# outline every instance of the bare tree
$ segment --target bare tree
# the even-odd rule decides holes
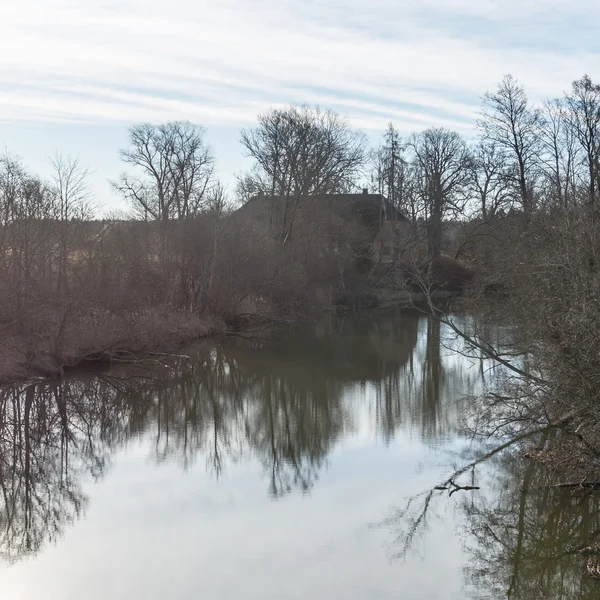
[[[18,203],[19,195],[25,175],[24,169],[20,161],[6,152],[0,158],[0,224],[5,225],[10,223],[12,219]]]
[[[220,217],[231,211],[231,201],[228,193],[224,185],[218,180],[207,193],[205,208],[207,213],[216,217]]]
[[[121,150],[121,157],[124,162],[136,168],[141,175],[122,174],[118,182],[113,183],[113,187],[123,195],[132,205],[141,216],[166,222],[171,219],[183,219],[196,216],[202,209],[208,192],[213,184],[214,162],[211,148],[205,140],[205,133],[203,128],[185,121],[174,121],[162,125],[142,124],[132,127],[129,132],[129,148]]]
[[[576,138],[572,128],[568,126],[567,115],[563,104],[559,99],[544,102],[540,117],[540,131],[542,168],[550,184],[550,197],[557,200],[561,206],[567,207],[573,203],[576,183],[575,179],[577,168],[577,157]]]
[[[80,221],[91,218],[93,211],[91,202],[92,198],[88,180],[90,172],[86,167],[82,165],[78,157],[64,156],[57,152],[48,160],[53,170],[52,179],[52,186],[55,197],[60,220],[59,229],[59,253],[58,262],[59,270],[57,282],[59,292],[64,290],[68,287],[67,272],[69,247],[72,231],[71,222],[75,220]]]
[[[588,172],[588,186],[589,202],[593,203],[598,200],[600,188],[600,85],[593,84],[589,76],[585,75],[580,79],[573,82],[571,94],[565,97],[567,121],[569,126],[577,139],[584,153],[584,163]]]
[[[508,208],[514,200],[516,190],[506,166],[506,154],[495,141],[489,142],[485,140],[480,140],[473,150],[473,160],[471,164],[472,172],[472,177],[471,181],[474,193],[479,201],[481,217],[485,221],[492,219],[497,215],[500,210]]]
[[[52,230],[48,225],[57,220],[59,212],[55,197],[50,188],[38,178],[28,173],[19,160],[9,155],[0,158],[0,210],[2,230],[2,259],[5,270],[5,275],[11,279],[14,285],[30,282],[34,278],[43,279],[49,275],[49,264],[53,256]]]
[[[410,189],[409,164],[404,156],[405,146],[398,132],[390,122],[384,136],[384,142],[373,154],[373,160],[372,179],[379,193],[386,197],[394,213],[389,217],[396,218],[398,213],[410,214]]]
[[[53,171],[52,180],[54,191],[57,197],[61,221],[68,221],[74,219],[81,220],[91,218],[93,212],[91,191],[89,185],[90,170],[83,165],[78,157],[65,156],[57,152],[48,159]]]
[[[420,192],[425,203],[426,213],[428,221],[429,250],[432,257],[440,256],[442,249],[442,230],[444,216],[460,213],[464,208],[466,197],[466,187],[469,181],[472,161],[465,143],[461,136],[455,132],[439,128],[432,128],[414,136],[410,142],[415,155],[415,163],[419,173]]]
[[[19,348],[28,357],[34,355],[41,345],[39,332],[44,328],[44,310],[52,301],[53,276],[56,260],[57,239],[55,225],[60,214],[54,193],[39,179],[28,172],[18,159],[5,154],[0,160],[0,213],[2,217],[0,228],[0,322],[12,324],[13,330],[18,332],[25,342]]]
[[[509,151],[515,164],[515,179],[519,188],[521,201],[524,211],[529,214],[533,207],[533,187],[534,169],[539,151],[539,113],[530,107],[529,102],[523,87],[510,75],[506,75],[500,83],[495,93],[486,93],[483,98],[484,107],[478,124],[485,138],[498,144]]]
[[[277,222],[271,217],[271,226],[284,244],[290,237],[295,225],[298,209],[302,202],[307,196],[345,192],[354,185],[364,161],[365,136],[351,129],[347,122],[337,114],[304,105],[300,107],[294,106],[284,109],[276,109],[259,116],[257,127],[242,131],[241,141],[247,156],[254,160],[254,168],[241,180],[240,188],[248,192],[262,192],[278,200]]]

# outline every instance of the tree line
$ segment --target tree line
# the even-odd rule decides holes
[[[598,202],[600,185],[600,87],[586,75],[572,83],[572,89],[561,98],[551,99],[536,107],[528,99],[524,87],[510,75],[505,76],[495,91],[484,93],[474,139],[467,140],[454,131],[434,127],[403,138],[391,122],[378,148],[370,148],[364,135],[338,114],[305,105],[271,110],[259,116],[257,125],[241,131],[240,141],[245,155],[254,161],[251,170],[238,176],[232,201],[217,176],[216,160],[204,127],[183,120],[157,125],[145,123],[130,127],[127,147],[119,151],[126,170],[111,186],[131,207],[130,217],[161,221],[189,219],[241,203],[260,192],[280,199],[282,217],[278,234],[283,241],[289,238],[298,206],[307,196],[351,192],[366,187],[387,197],[395,209],[415,221],[423,219],[432,231],[430,242],[433,255],[441,253],[438,225],[442,220],[462,215],[488,220],[513,208],[529,213],[556,203],[565,207]],[[57,155],[50,160],[53,175],[48,183],[27,172],[20,161],[5,153],[0,162],[1,224],[29,219],[81,220],[92,217],[87,169],[77,160]]]
[[[387,197],[395,209],[415,221],[424,220],[431,230],[430,249],[433,255],[441,253],[440,222],[461,215],[489,220],[512,209],[528,213],[557,204],[565,208],[587,202],[593,204],[599,200],[600,176],[600,87],[587,76],[573,82],[572,89],[561,98],[549,100],[536,107],[529,101],[524,88],[513,76],[505,76],[495,91],[484,94],[475,138],[468,140],[454,131],[435,127],[403,138],[391,122],[378,148],[369,148],[365,136],[337,114],[304,105],[272,110],[258,117],[258,124],[241,132],[241,142],[245,155],[253,160],[253,168],[238,177],[235,193],[237,203],[261,193],[280,199],[282,217],[278,234],[283,242],[290,237],[298,207],[307,196],[350,192],[366,187]],[[120,152],[124,162],[136,168],[138,175],[123,174],[114,187],[143,217],[163,220],[189,218],[221,204],[223,190],[216,180],[214,159],[203,129],[180,121],[160,126],[141,125],[131,128],[128,148]]]
[[[473,242],[483,235],[492,242],[500,217],[518,214],[527,222],[546,214],[598,206],[600,191],[600,86],[584,75],[564,97],[533,106],[520,83],[507,75],[493,92],[485,93],[475,139],[468,140],[454,131],[435,127],[403,138],[391,123],[377,149],[368,147],[366,136],[335,112],[303,105],[271,110],[259,116],[257,123],[241,132],[241,146],[253,166],[238,177],[235,189],[228,192],[218,178],[214,153],[203,127],[182,120],[159,125],[139,124],[129,129],[128,144],[121,152],[125,172],[111,185],[132,207],[127,220],[96,219],[87,168],[77,159],[56,155],[51,159],[52,175],[47,181],[31,173],[20,160],[6,153],[0,159],[0,330],[7,341],[0,353],[0,363],[7,372],[19,372],[23,365],[39,365],[42,372],[54,372],[85,357],[109,355],[125,347],[148,348],[153,342],[182,337],[182,322],[191,336],[254,316],[287,318],[336,301],[337,295],[376,284],[368,234],[348,219],[308,199],[369,189],[388,198],[389,217],[407,216],[431,258],[451,251],[443,229],[452,221],[466,224],[458,246],[471,249],[461,256],[491,268],[482,257],[498,255],[491,242],[484,247]],[[272,199],[262,220],[251,219],[231,209],[260,194]]]

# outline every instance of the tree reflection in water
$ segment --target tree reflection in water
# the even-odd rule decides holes
[[[10,560],[37,552],[46,539],[55,540],[66,525],[82,512],[85,502],[78,485],[78,462],[83,456],[73,457],[70,451],[76,436],[72,415],[77,408],[68,407],[61,387],[41,387],[29,386],[22,390],[1,390],[0,395],[0,484],[2,491],[2,502],[0,514],[1,550],[4,558]]]
[[[456,472],[445,482],[408,500],[400,510],[379,524],[393,531],[395,548],[394,557],[403,560],[425,539],[429,525],[444,510],[449,508],[455,512],[458,530],[468,557],[464,575],[465,596],[480,599],[558,600],[568,598],[584,600],[600,597],[600,582],[587,576],[585,567],[590,548],[596,550],[600,541],[600,496],[597,491],[557,488],[551,472],[540,464],[523,458],[518,441],[509,440],[477,458]],[[478,486],[466,492],[457,486]]]
[[[206,468],[218,478],[231,462],[256,458],[264,468],[270,494],[276,498],[294,490],[309,492],[336,442],[358,428],[358,403],[361,417],[368,416],[379,437],[390,441],[402,427],[430,442],[458,431],[458,406],[452,399],[458,389],[472,388],[479,375],[443,352],[444,335],[439,322],[415,315],[380,314],[351,317],[329,316],[316,326],[274,334],[271,339],[239,344],[205,344],[196,349],[189,358],[150,368],[141,366],[115,369],[93,376],[0,389],[0,515],[1,553],[7,562],[38,552],[45,543],[57,540],[66,527],[84,512],[87,500],[81,484],[87,477],[102,478],[114,453],[132,439],[150,440],[152,453],[158,463],[174,460],[187,470],[199,457],[206,461]]]
[[[598,598],[600,594],[600,583],[585,575],[586,556],[574,551],[591,545],[600,539],[600,496],[596,493],[584,493],[551,487],[555,482],[548,470],[530,461],[525,463],[516,452],[506,452],[486,468],[485,485],[489,492],[469,501],[463,498],[462,506],[465,540],[472,561],[464,579],[471,582],[470,596],[474,598],[481,598],[481,590],[487,590],[489,598],[539,599]]]

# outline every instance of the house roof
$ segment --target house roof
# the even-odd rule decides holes
[[[394,208],[382,194],[373,194],[364,193],[360,194],[334,194],[323,196],[320,199],[326,202],[330,202],[336,212],[344,213],[349,210],[354,214],[360,215],[364,220],[375,221],[386,220],[394,218]],[[407,218],[401,215],[401,220]]]
[[[365,223],[377,223],[383,220],[409,221],[405,215],[394,209],[391,203],[381,194],[370,194],[364,189],[362,193],[348,194],[321,194],[306,196],[308,203],[314,202],[324,207],[328,207],[339,216],[353,221],[358,217]],[[238,210],[243,212],[250,211],[254,212],[257,216],[262,212],[267,209],[269,205],[282,199],[282,196],[269,196],[260,194],[251,198]]]

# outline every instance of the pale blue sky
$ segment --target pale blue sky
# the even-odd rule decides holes
[[[390,119],[404,133],[438,124],[471,134],[482,92],[493,88],[506,72],[518,77],[534,101],[559,94],[584,73],[600,80],[600,33],[597,1],[513,0],[373,0],[367,3],[356,0],[212,0],[171,0],[165,3],[146,0],[3,0],[0,27],[0,143],[24,158],[34,171],[46,172],[45,157],[55,150],[78,155],[95,171],[92,184],[99,202],[104,209],[120,205],[106,183],[120,171],[117,149],[125,143],[127,127],[136,122],[187,119],[205,126],[218,159],[219,172],[226,183],[246,165],[238,141],[240,128],[251,124],[258,113],[283,104],[307,102],[338,110],[375,140]]]

